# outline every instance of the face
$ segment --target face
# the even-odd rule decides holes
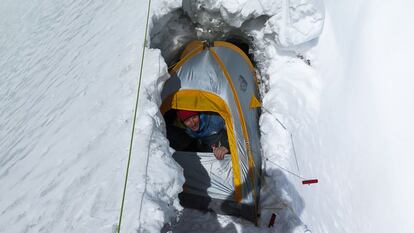
[[[183,122],[185,126],[189,128],[193,131],[198,131],[200,126],[200,120],[199,115],[195,115],[193,116],[188,118]]]

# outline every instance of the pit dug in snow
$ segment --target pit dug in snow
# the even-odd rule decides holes
[[[254,68],[248,56],[238,47],[228,42],[218,41],[210,43],[198,41],[193,41],[186,46],[179,60],[171,71],[171,78],[166,81],[161,96],[162,100],[161,111],[164,115],[167,123],[167,135],[172,146],[177,145],[173,157],[183,168],[186,181],[180,197],[180,203],[185,207],[208,210],[213,210],[217,213],[239,216],[256,223],[258,211],[261,183],[261,157],[258,120],[260,112],[260,103],[258,99],[258,87]],[[226,155],[223,160],[217,160],[211,152],[205,153],[185,151],[186,146],[183,142],[185,137],[184,129],[169,130],[175,115],[174,110],[184,110],[202,112],[212,112],[218,114],[224,119],[229,145],[230,154]]]

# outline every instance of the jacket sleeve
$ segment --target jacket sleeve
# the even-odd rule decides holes
[[[230,151],[228,140],[228,134],[227,136],[226,126],[224,120],[221,116],[217,115],[215,115],[215,119],[218,130],[219,128],[218,139],[218,144],[225,147]]]
[[[220,141],[221,146],[224,146],[225,147],[230,151],[228,140],[228,136],[226,131],[225,129],[221,131],[220,134],[219,143]]]
[[[225,130],[223,130],[215,134],[209,136],[198,138],[197,141],[198,142],[197,151],[204,152],[212,152],[212,146],[218,147],[219,145],[221,146],[225,146],[228,150],[229,148],[228,143],[227,134]]]

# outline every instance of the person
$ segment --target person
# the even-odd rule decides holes
[[[204,152],[213,152],[216,159],[221,160],[224,158],[225,154],[229,153],[228,139],[224,120],[217,114],[210,112],[201,112],[181,110],[177,110],[177,117],[184,125],[186,127],[185,132],[187,135],[196,140],[196,144],[197,151]]]

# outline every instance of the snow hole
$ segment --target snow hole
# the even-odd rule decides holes
[[[277,33],[272,32],[269,34],[265,28],[271,16],[264,14],[260,16],[242,19],[239,27],[229,25],[219,12],[204,9],[202,6],[197,8],[183,0],[183,7],[174,10],[161,16],[152,18],[152,27],[150,31],[150,47],[159,49],[168,67],[172,68],[179,58],[186,44],[194,40],[209,41],[226,41],[234,44],[245,52],[255,66],[259,83],[260,96],[263,97],[269,90],[269,74],[274,73],[275,66],[297,60],[301,60],[310,67],[311,61],[305,55],[306,50],[313,45],[298,46],[291,50],[281,48]],[[281,170],[273,168],[263,168],[267,175],[262,186],[262,193],[268,193],[261,201],[261,214],[262,222],[258,225],[265,228],[272,213],[277,213],[278,224],[274,228],[283,232],[302,232],[307,229],[299,217],[304,207],[304,202],[295,188]],[[230,232],[236,232],[240,226],[240,222],[246,232],[255,232],[259,230],[252,224],[235,218],[224,216],[219,216],[213,213],[200,213],[195,210],[183,209],[171,223],[166,223],[161,232],[188,232],[196,230],[200,232]],[[282,139],[277,143],[280,148],[281,157],[289,157],[290,141],[282,140],[286,138],[280,127],[272,127],[273,135]],[[286,112],[285,119],[294,121],[296,116],[291,116]],[[283,58],[269,61],[272,55]],[[276,144],[266,140],[265,144]],[[283,106],[284,103],[274,102]],[[266,123],[273,120],[265,119]]]

